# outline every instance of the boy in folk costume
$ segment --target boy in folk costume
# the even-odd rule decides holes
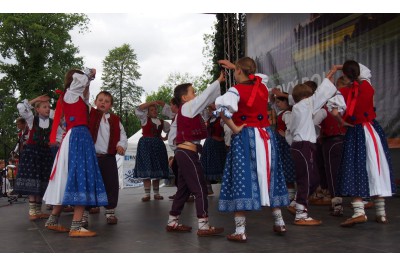
[[[345,137],[342,160],[339,170],[338,183],[338,195],[353,197],[352,204],[354,211],[353,216],[342,223],[341,226],[346,227],[352,226],[358,223],[363,223],[367,221],[364,209],[363,197],[373,197],[376,210],[376,222],[385,224],[388,222],[385,210],[385,202],[384,197],[389,197],[396,192],[396,187],[394,183],[391,159],[384,131],[375,119],[376,117],[373,100],[374,96],[374,89],[369,82],[370,71],[364,69],[362,65],[353,60],[348,60],[341,67],[343,75],[349,81],[349,85],[340,89],[340,91],[346,101],[346,111],[343,118],[346,123],[353,127],[348,127]],[[363,76],[368,79],[362,79]]]
[[[134,172],[134,177],[143,179],[145,195],[142,199],[143,203],[151,200],[150,192],[152,183],[153,185],[154,200],[161,200],[164,198],[159,193],[159,185],[160,179],[169,179],[168,157],[166,148],[161,135],[162,131],[168,133],[170,129],[170,123],[158,118],[157,106],[165,103],[161,101],[154,101],[141,104],[135,111],[136,116],[140,119],[143,136],[139,139]]]
[[[308,198],[315,190],[319,183],[319,172],[316,163],[316,136],[315,127],[313,121],[313,114],[317,112],[328,100],[334,96],[336,92],[336,87],[330,82],[337,69],[334,67],[328,74],[314,94],[312,90],[309,86],[302,84],[296,85],[293,90],[292,95],[295,102],[292,108],[292,112],[291,121],[288,127],[293,137],[293,141],[291,147],[292,156],[295,163],[297,191],[296,196],[296,215],[294,225],[307,226],[320,225],[322,221],[311,218],[308,213]]]
[[[108,91],[101,91],[96,97],[94,104],[95,104],[96,108],[91,108],[89,116],[89,129],[95,145],[96,154],[103,180],[107,195],[108,203],[105,209],[106,220],[108,224],[117,224],[118,219],[115,215],[115,208],[117,207],[119,191],[118,169],[115,154],[124,155],[127,145],[127,137],[123,126],[120,121],[120,118],[109,112],[113,105],[113,97]],[[84,219],[87,219],[88,213],[85,211]]]
[[[22,118],[26,119],[29,129],[29,136],[27,141],[20,156],[19,168],[15,183],[14,191],[20,194],[29,195],[29,219],[32,221],[42,218],[48,218],[49,215],[41,213],[42,199],[47,187],[52,165],[54,159],[49,146],[50,140],[49,138],[53,120],[49,118],[50,112],[50,105],[48,96],[43,95],[29,101],[25,100],[17,106],[19,112]],[[31,111],[33,104],[37,115],[33,115]]]
[[[275,135],[269,124],[267,109],[268,103],[268,90],[265,84],[268,77],[260,74],[255,75],[256,67],[254,60],[248,57],[243,57],[233,64],[227,60],[218,61],[223,67],[234,70],[234,77],[237,84],[229,89],[223,96],[217,98],[215,102],[217,110],[214,114],[220,116],[233,132],[230,149],[227,156],[222,182],[219,203],[219,211],[228,212],[234,212],[234,216],[236,228],[234,233],[227,236],[229,241],[247,242],[247,235],[245,230],[246,222],[245,211],[261,210],[262,206],[271,206],[274,221],[272,230],[279,234],[284,234],[286,230],[280,207],[289,205],[289,199]]]
[[[176,147],[175,157],[178,167],[178,188],[169,215],[168,223],[165,229],[169,232],[190,232],[192,227],[181,224],[179,224],[179,217],[190,194],[194,194],[196,210],[198,221],[197,236],[207,236],[216,235],[222,233],[224,229],[217,227],[213,227],[209,225],[208,210],[207,187],[201,164],[199,159],[198,150],[201,140],[207,137],[206,125],[200,114],[204,110],[206,106],[212,103],[220,94],[220,83],[226,79],[221,71],[219,78],[215,81],[200,95],[196,96],[194,89],[190,83],[178,85],[174,91],[174,96],[179,108],[176,118],[176,138],[170,134],[171,141],[175,139]]]

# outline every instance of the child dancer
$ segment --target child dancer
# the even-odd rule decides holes
[[[169,179],[168,158],[166,148],[161,136],[162,131],[168,133],[170,129],[170,124],[167,122],[158,118],[157,106],[165,103],[161,101],[153,101],[151,102],[141,104],[135,111],[136,116],[140,119],[143,134],[138,143],[135,167],[134,170],[134,177],[142,178],[144,185],[145,195],[142,199],[143,202],[150,201],[151,184],[153,184],[153,192],[155,200],[161,200],[164,198],[159,193],[159,183],[160,179]]]
[[[343,76],[350,81],[350,85],[340,89],[346,102],[347,107],[346,112],[343,118],[348,123],[355,126],[348,128],[345,137],[342,160],[339,171],[338,188],[338,194],[344,196],[353,196],[352,204],[354,211],[353,216],[342,223],[341,226],[346,227],[367,221],[362,200],[362,197],[374,197],[374,201],[376,210],[376,216],[375,220],[379,223],[387,223],[384,197],[392,196],[396,191],[393,176],[391,159],[384,131],[375,119],[376,115],[373,102],[374,93],[374,89],[368,80],[360,80],[360,66],[355,60],[347,60],[342,67]]]
[[[117,224],[118,219],[115,215],[115,209],[118,203],[119,189],[118,169],[115,155],[118,153],[120,155],[124,155],[127,145],[127,136],[118,116],[109,112],[113,105],[113,97],[108,91],[101,91],[96,97],[94,104],[95,104],[96,108],[92,107],[89,116],[89,129],[95,145],[96,154],[107,195],[108,203],[105,209],[106,220],[108,224]],[[85,211],[84,220],[88,216],[87,211]]]
[[[290,122],[291,112],[291,107],[288,101],[288,97],[280,96],[275,98],[275,106],[279,109],[278,113],[276,129],[276,133],[278,148],[279,146],[280,157],[282,161],[283,170],[286,181],[289,196],[290,204],[288,207],[288,211],[294,215],[295,213],[295,196],[296,192],[295,183],[295,171],[294,164],[290,150],[290,146],[292,142],[291,135],[287,128]]]
[[[308,198],[315,190],[319,183],[319,173],[316,164],[316,134],[312,116],[316,112],[336,93],[336,87],[329,81],[336,72],[335,66],[328,74],[314,94],[312,90],[309,86],[302,84],[296,85],[293,90],[292,95],[295,103],[292,109],[291,121],[288,127],[293,136],[293,141],[291,147],[292,156],[295,164],[297,189],[296,198],[296,215],[294,225],[307,226],[320,225],[322,221],[311,218],[308,214]]]
[[[190,83],[178,85],[174,91],[174,96],[179,106],[179,110],[176,119],[176,136],[175,142],[177,146],[175,157],[178,167],[178,189],[172,204],[166,229],[169,232],[190,232],[192,227],[181,224],[179,224],[179,217],[183,209],[185,204],[191,193],[195,196],[195,200],[198,222],[197,236],[209,236],[219,234],[223,232],[223,228],[209,226],[207,190],[206,182],[198,155],[198,147],[200,140],[206,138],[207,134],[205,124],[200,114],[206,106],[213,102],[220,94],[220,83],[226,79],[221,71],[219,78],[215,81],[200,95],[196,96],[194,89]],[[170,133],[171,140],[175,139]]]
[[[221,124],[221,118],[212,116],[212,112],[215,111],[215,104],[212,104],[207,107],[208,117],[209,117],[206,124],[207,126],[207,137],[204,143],[200,159],[204,172],[207,182],[208,194],[210,195],[214,194],[212,187],[212,183],[215,183],[222,178],[222,176],[226,158],[226,148],[224,138],[224,130]]]
[[[231,128],[233,132],[230,149],[227,156],[221,188],[219,203],[219,210],[225,212],[234,212],[236,231],[226,237],[229,241],[247,242],[245,211],[260,210],[262,206],[271,206],[274,220],[273,231],[282,234],[286,232],[286,227],[279,207],[289,205],[289,199],[275,135],[269,124],[267,111],[268,99],[268,91],[265,85],[268,77],[255,76],[256,66],[254,60],[248,57],[243,57],[233,64],[227,60],[218,61],[223,67],[234,70],[234,77],[237,84],[229,89],[226,93],[215,101],[217,110],[215,114],[219,114],[227,125]]]
[[[103,181],[98,164],[94,144],[88,128],[88,107],[85,101],[88,101],[90,81],[94,79],[96,73],[96,69],[86,69],[85,72],[73,69],[67,72],[64,85],[65,95],[61,95],[62,108],[67,126],[67,132],[63,140],[54,162],[51,177],[44,198],[47,204],[54,205],[52,213],[45,225],[47,229],[66,233],[68,229],[57,223],[62,210],[62,205],[75,205],[71,228],[69,231],[69,237],[91,237],[96,235],[96,232],[88,230],[82,226],[82,218],[85,206],[106,206],[108,203]],[[55,120],[59,119],[57,114],[61,114],[56,110]]]
[[[41,212],[42,198],[46,190],[53,162],[53,158],[49,144],[49,138],[53,120],[49,118],[50,112],[50,105],[48,96],[43,95],[29,101],[25,100],[17,106],[19,112],[22,118],[26,119],[29,129],[29,136],[27,141],[20,156],[20,160],[14,189],[16,193],[29,196],[29,219],[32,221],[42,218],[48,218],[49,215]],[[33,104],[37,115],[34,116],[31,110]]]

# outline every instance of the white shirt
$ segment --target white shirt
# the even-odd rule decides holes
[[[110,134],[110,125],[108,121],[110,114],[106,113],[107,114],[104,114],[100,122],[97,138],[95,145],[96,153],[101,154],[106,154],[108,153],[108,149]],[[117,146],[121,146],[125,151],[127,148],[127,138],[126,133],[122,124],[119,121],[120,133],[120,139],[118,143],[117,142]]]
[[[135,109],[135,114],[139,119],[141,123],[142,126],[144,126],[147,124],[148,116],[148,111],[147,109],[143,110],[142,111],[139,107]],[[162,130],[166,133],[168,133],[170,130],[170,125],[168,122],[164,121]],[[158,128],[161,124],[161,120],[158,118],[151,118],[152,123],[154,123]]]
[[[300,101],[293,106],[291,116],[291,121],[288,128],[292,132],[294,142],[303,141],[308,141],[312,143],[316,143],[316,134],[312,116],[316,112],[326,103],[328,99],[332,97],[336,93],[336,88],[329,79],[325,78],[321,84],[317,89],[313,95]]]

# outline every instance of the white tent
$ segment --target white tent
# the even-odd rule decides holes
[[[142,131],[141,129],[135,133],[135,134],[128,138],[128,145],[123,162],[123,171],[122,178],[120,175],[120,182],[121,188],[130,187],[136,187],[142,185],[141,181],[133,178],[133,170],[135,166],[135,160],[137,151],[137,147],[139,140],[142,136]],[[175,155],[169,146],[167,141],[164,141],[167,151],[169,157]],[[171,123],[170,119],[165,121]]]

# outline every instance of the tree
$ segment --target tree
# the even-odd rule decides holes
[[[1,56],[8,62],[0,61],[0,72],[6,75],[1,79],[7,87],[14,92],[19,91],[21,98],[32,98],[45,93],[51,93],[54,89],[63,85],[64,76],[68,69],[75,67],[80,67],[83,65],[82,58],[75,56],[80,51],[72,43],[69,32],[75,27],[79,27],[81,32],[86,31],[89,20],[85,14],[50,14],[30,13],[28,14],[0,14],[0,50]]]
[[[18,115],[16,108],[16,95],[20,99],[31,99],[43,94],[54,96],[54,89],[63,87],[64,74],[71,68],[81,68],[83,64],[82,58],[75,56],[80,51],[73,45],[69,32],[77,26],[81,33],[86,31],[89,20],[85,14],[48,14],[31,13],[27,14],[0,14],[0,96],[0,110],[1,114],[0,125],[1,140],[7,149],[15,145],[16,131],[14,122]],[[9,153],[1,149],[0,158],[7,158]]]
[[[121,118],[124,116],[123,111],[132,110],[136,105],[140,103],[140,99],[144,91],[143,88],[135,84],[135,81],[139,79],[141,75],[138,71],[139,67],[136,54],[129,44],[124,44],[120,47],[117,47],[109,51],[108,55],[103,62],[103,73],[102,77],[103,83],[101,89],[109,91],[114,97],[114,106],[118,114]]]

